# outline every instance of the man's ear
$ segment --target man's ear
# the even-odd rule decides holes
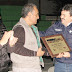
[[[32,13],[30,12],[29,11],[28,16],[31,17]]]

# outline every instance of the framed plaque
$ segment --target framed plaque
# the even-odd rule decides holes
[[[41,37],[41,38],[49,53],[52,58],[57,56],[58,54],[63,52],[70,51],[71,50],[67,43],[62,34],[58,34],[56,35],[47,36]]]

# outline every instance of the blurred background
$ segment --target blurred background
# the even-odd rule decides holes
[[[1,39],[5,31],[7,31],[11,30],[13,26],[17,23],[21,16],[21,11],[23,6],[27,3],[33,3],[37,5],[39,11],[39,15],[40,17],[38,21],[36,26],[38,27],[38,30],[43,31],[44,31],[54,23],[55,21],[60,20],[60,14],[62,7],[66,4],[71,4],[72,2],[72,0],[0,0],[0,34],[1,32],[0,39]],[[45,63],[45,67],[44,68],[42,67],[43,72],[48,72],[48,69],[54,65],[53,63],[53,59],[49,56],[50,57],[44,56],[43,57]],[[11,63],[9,64],[10,66],[9,70],[11,70]],[[7,48],[5,47],[4,47],[5,49]],[[2,72],[4,72],[3,70]]]
[[[39,10],[40,19],[38,20],[38,24],[37,25],[39,29],[40,30],[44,30],[50,26],[51,24],[57,20],[59,20],[60,13],[61,9],[64,5],[68,3],[72,3],[72,0],[0,0],[0,17],[1,15],[0,19],[2,19],[2,21],[5,26],[7,30],[11,30],[14,25],[16,24],[19,19],[21,14],[21,10],[24,5],[24,4],[28,3],[32,3],[36,4]]]

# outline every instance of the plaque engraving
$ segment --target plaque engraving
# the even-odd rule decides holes
[[[49,53],[51,57],[55,57],[60,53],[64,52],[69,51],[71,50],[66,41],[62,34],[58,34],[56,35],[47,36],[41,37],[41,38]]]

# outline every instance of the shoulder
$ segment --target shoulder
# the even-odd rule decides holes
[[[18,25],[18,26],[13,29],[14,30],[18,30],[16,31],[23,30],[25,29],[20,25]]]
[[[19,25],[20,26],[18,26],[15,28],[13,30],[16,35],[19,35],[25,33],[25,32],[24,28]]]
[[[62,24],[61,21],[57,21],[53,24],[56,25],[61,25]]]
[[[51,26],[56,27],[60,27],[65,26],[60,22],[62,21],[57,21]]]

